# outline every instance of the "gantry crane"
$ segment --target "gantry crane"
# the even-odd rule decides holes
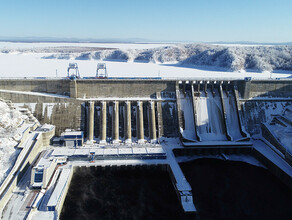
[[[69,63],[69,66],[67,70],[67,77],[71,79],[79,79],[80,77],[79,71],[77,63]],[[71,75],[70,73],[71,71]]]

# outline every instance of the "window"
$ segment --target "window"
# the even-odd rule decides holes
[[[43,172],[37,172],[36,171],[35,176],[34,182],[38,183],[43,181]]]

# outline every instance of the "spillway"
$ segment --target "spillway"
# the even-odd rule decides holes
[[[226,122],[228,129],[229,133],[233,139],[233,140],[237,140],[241,138],[242,138],[241,132],[240,131],[240,127],[238,119],[237,111],[235,103],[235,99],[233,95],[230,93],[227,95],[224,91],[223,93],[223,97],[225,105],[226,113],[227,119],[226,117]]]
[[[190,140],[196,140],[196,134],[194,120],[194,115],[191,97],[187,92],[185,98],[184,95],[181,95],[181,106],[184,118],[184,129],[182,132],[183,137]]]
[[[202,139],[202,141],[223,141],[227,140],[225,133],[223,122],[222,105],[221,107],[220,98],[218,91],[214,91],[214,97],[210,88],[209,90],[208,88],[207,93],[203,91],[200,96],[195,99],[196,100],[197,118],[197,123],[199,133]]]

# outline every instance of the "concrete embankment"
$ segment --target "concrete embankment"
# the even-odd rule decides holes
[[[33,162],[40,151],[42,151],[43,147],[42,137],[41,133],[37,132],[33,133],[31,133],[24,144],[23,150],[21,152],[18,157],[16,162],[15,162],[14,166],[5,180],[2,184],[0,188],[0,211],[2,212],[4,208],[11,196],[17,184],[28,168]]]

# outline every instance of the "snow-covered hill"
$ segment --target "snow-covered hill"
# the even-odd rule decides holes
[[[59,51],[51,55],[42,57],[45,59],[64,59],[87,60],[122,61],[127,62],[161,63],[172,63],[184,65],[207,66],[221,67],[231,71],[246,70],[250,69],[260,71],[287,70],[292,70],[292,46],[286,46],[223,46],[204,44],[180,44],[176,45],[148,49],[98,49],[95,51],[92,47],[90,51],[77,53],[72,51],[63,53]]]

